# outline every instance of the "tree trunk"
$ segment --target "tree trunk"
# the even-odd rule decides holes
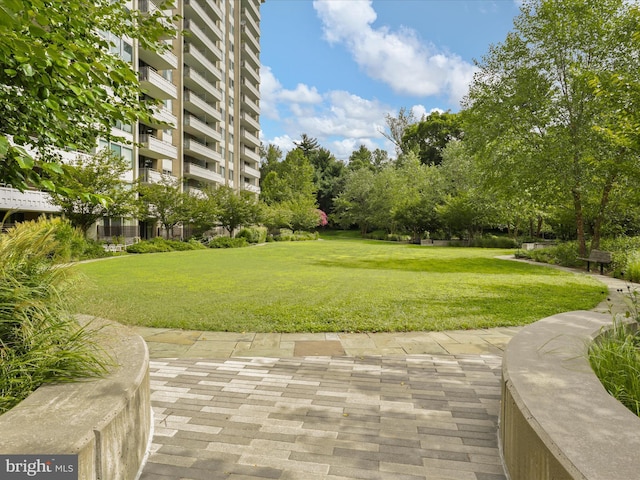
[[[575,187],[572,192],[574,203],[575,218],[576,222],[577,231],[578,247],[579,255],[585,257],[587,253],[586,250],[586,244],[584,226],[584,219],[580,192]]]
[[[543,217],[540,215],[539,214],[537,221],[537,227],[536,234],[536,238],[541,238],[541,233],[543,222]]]
[[[604,217],[609,201],[610,195],[615,179],[615,174],[612,174],[607,180],[604,186],[601,199],[600,204],[596,218],[595,217],[593,236],[591,242],[591,250],[595,249],[599,249],[600,243],[602,225],[604,221]]]

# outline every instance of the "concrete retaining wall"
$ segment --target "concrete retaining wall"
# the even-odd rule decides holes
[[[637,480],[640,476],[640,419],[607,393],[591,369],[587,356],[588,345],[606,329],[612,326],[611,316],[592,312],[581,311],[556,315],[527,326],[510,341],[503,359],[503,376],[500,436],[505,465],[511,480],[613,480]]]
[[[127,480],[136,478],[146,452],[151,428],[151,412],[148,365],[149,361],[148,350],[143,339],[120,326],[107,326],[100,333],[100,341],[115,358],[117,365],[109,376],[99,379],[82,381],[66,384],[55,384],[42,386],[21,403],[0,417],[0,454],[78,454],[79,479],[94,480]]]

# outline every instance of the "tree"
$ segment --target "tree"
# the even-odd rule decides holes
[[[395,145],[397,155],[404,153],[402,147],[402,140],[404,133],[408,126],[416,122],[412,108],[407,112],[406,107],[400,108],[397,118],[390,114],[386,114],[385,119],[389,132],[381,131],[380,133]]]
[[[277,166],[264,177],[260,198],[268,204],[276,203],[292,199],[298,196],[304,196],[315,197],[314,173],[314,169],[310,162],[301,149],[295,149],[290,151],[282,162],[277,163]]]
[[[360,145],[359,149],[355,151],[350,155],[349,160],[347,165],[349,170],[355,170],[363,168],[374,170],[375,168],[373,164],[373,155],[371,151],[364,145]]]
[[[405,152],[416,149],[421,162],[426,165],[439,165],[442,161],[442,154],[444,149],[450,141],[462,139],[462,123],[460,115],[455,113],[434,111],[419,122],[407,126],[402,137],[402,151]]]
[[[114,156],[110,150],[104,149],[93,156],[78,156],[74,163],[64,166],[66,173],[61,180],[63,184],[54,192],[50,192],[52,203],[60,207],[64,216],[70,221],[73,226],[80,228],[86,237],[89,228],[99,219],[106,216],[115,217],[128,216],[134,212],[135,192],[121,177],[130,169],[129,163],[121,157]],[[109,201],[104,203],[96,201],[95,194]],[[92,191],[94,195],[83,193]],[[62,190],[70,194],[61,194]]]
[[[66,172],[61,167],[58,151],[68,148],[88,152],[95,148],[98,138],[113,139],[112,128],[117,122],[130,123],[150,117],[152,103],[142,94],[137,76],[129,62],[109,51],[117,45],[111,40],[125,38],[137,40],[144,48],[159,51],[168,47],[158,39],[176,31],[159,8],[153,14],[129,9],[124,1],[97,0],[93,1],[0,0],[0,139],[0,180],[22,190],[32,186],[55,190],[55,179]],[[30,147],[35,148],[35,154],[27,153]]]
[[[234,232],[239,227],[256,223],[258,218],[258,206],[254,195],[248,191],[235,192],[232,187],[222,186],[214,189],[206,190],[205,193],[217,207],[216,215],[218,224],[227,230],[232,237]]]
[[[351,170],[346,176],[344,189],[335,200],[335,220],[344,228],[348,228],[352,225],[358,225],[363,236],[366,234],[373,222],[375,211],[372,192],[374,183],[375,176],[374,172],[369,169],[363,168],[364,169]]]
[[[400,229],[412,233],[414,242],[418,242],[424,233],[436,231],[440,226],[439,219],[436,209],[443,196],[442,175],[439,167],[421,164],[415,153],[409,153],[400,166],[397,167],[397,172],[403,186],[401,196],[397,199],[393,214],[394,219]]]
[[[300,141],[294,141],[295,146],[303,152],[304,156],[310,159],[312,154],[320,148],[320,147],[316,138],[310,138],[307,134],[303,133]]]
[[[271,171],[277,170],[278,164],[282,159],[282,150],[274,144],[268,144],[266,150],[262,144],[260,150],[261,161],[260,168],[260,186],[262,189],[264,180]]]
[[[638,65],[637,51],[632,34],[637,30],[637,18],[630,14],[632,7],[625,0],[529,0],[524,2],[521,13],[514,23],[514,29],[503,43],[492,47],[481,63],[465,103],[465,138],[482,163],[482,167],[498,186],[506,184],[528,189],[537,198],[546,197],[558,204],[572,203],[580,254],[586,254],[586,232],[585,211],[593,205],[594,217],[591,248],[598,248],[602,225],[608,210],[612,191],[618,182],[640,173],[639,159],[598,129],[603,123],[611,125],[618,114],[604,95],[597,95],[592,80],[602,72],[629,69],[623,65]]]
[[[334,209],[334,199],[342,189],[344,183],[345,165],[342,161],[337,160],[333,154],[328,150],[324,148],[320,148],[310,154],[309,160],[314,168],[314,181],[316,192],[316,198],[319,208],[325,212],[329,213],[333,213]]]
[[[190,199],[190,194],[181,191],[180,185],[175,179],[169,176],[163,176],[162,180],[158,183],[142,184],[137,188],[140,194],[138,204],[138,218],[147,221],[155,221],[160,223],[165,232],[165,236],[168,240],[170,233],[174,227],[187,221],[191,216],[190,208],[191,204]]]

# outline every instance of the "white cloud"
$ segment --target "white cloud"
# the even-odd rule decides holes
[[[387,84],[398,93],[420,96],[448,95],[451,101],[458,102],[467,92],[468,86],[472,79],[475,67],[457,55],[441,51],[433,45],[423,42],[414,30],[405,27],[395,32],[386,27],[374,28],[372,24],[378,18],[370,0],[352,0],[346,1],[314,0],[313,5],[323,24],[325,39],[333,44],[344,44],[360,67],[371,77]]]
[[[295,148],[294,140],[288,135],[285,135],[276,137],[268,142],[269,143],[274,145],[280,148],[283,152],[287,152]]]
[[[294,90],[285,89],[274,75],[270,67],[261,65],[261,82],[260,86],[261,102],[261,114],[269,118],[276,120],[280,118],[280,114],[278,108],[278,104],[282,102],[294,104],[307,104],[320,103],[323,99],[315,87],[310,87],[304,84],[299,83]]]

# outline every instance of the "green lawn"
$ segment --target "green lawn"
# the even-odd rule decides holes
[[[349,331],[412,331],[478,328],[526,324],[559,312],[592,308],[607,295],[607,287],[588,277],[570,274],[546,267],[507,261],[493,258],[510,251],[484,249],[427,247],[335,238],[323,241],[274,243],[243,249],[207,250],[128,256],[77,265],[75,269],[82,274],[77,311],[107,318],[131,325],[222,331],[290,332]]]

